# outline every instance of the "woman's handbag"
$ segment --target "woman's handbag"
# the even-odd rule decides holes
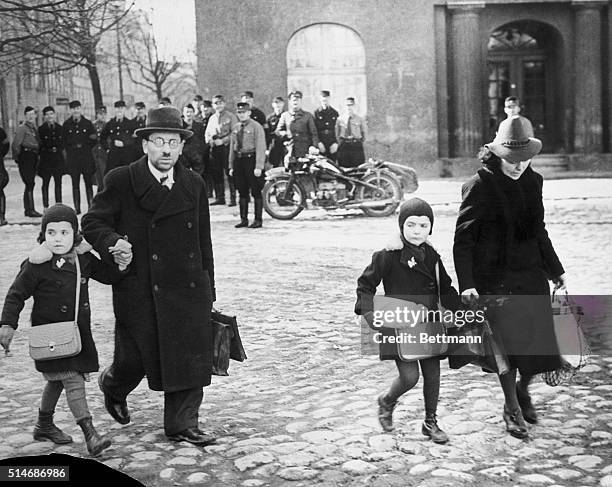
[[[77,321],[78,317],[81,282],[81,275],[78,255],[75,254],[76,275],[75,312],[74,320],[70,321],[38,325],[32,327],[29,340],[29,352],[32,359],[42,361],[71,357],[80,353],[82,348],[81,339]]]
[[[452,343],[449,355],[449,367],[452,369],[458,369],[468,364],[473,364],[479,366],[484,370],[502,375],[506,373],[510,370],[510,365],[504,348],[500,340],[497,339],[490,326],[489,322],[485,319],[482,323],[472,323],[459,328],[449,330],[449,335],[464,338],[463,343]]]
[[[444,322],[438,321],[434,322],[424,321],[418,327],[417,333],[409,333],[402,329],[395,328],[395,332],[398,356],[402,361],[409,362],[445,355],[448,349],[448,342],[443,338],[446,334],[446,326]],[[441,303],[440,288],[439,267],[436,262],[435,270],[438,293],[438,310],[443,311]],[[409,341],[405,338],[409,335],[413,336],[413,340]],[[426,340],[422,340],[422,334],[426,334]]]
[[[247,357],[239,334],[236,317],[223,314],[218,311],[213,310],[211,314],[211,323],[213,331],[213,353],[212,374],[222,376],[228,376],[229,359],[243,362]]]

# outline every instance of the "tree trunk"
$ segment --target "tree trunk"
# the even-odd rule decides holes
[[[99,75],[97,69],[96,63],[91,63],[87,65],[87,69],[89,74],[92,87],[93,94],[94,100],[94,109],[98,107],[103,106],[103,100],[101,88]]]
[[[157,81],[155,81],[155,86],[156,94],[159,101],[162,97],[163,96],[162,91],[162,83],[160,83]]]

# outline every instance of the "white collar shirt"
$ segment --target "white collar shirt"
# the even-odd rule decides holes
[[[149,169],[152,174],[160,184],[167,187],[171,190],[174,183],[174,167],[169,171],[165,173],[160,171],[153,166],[149,159],[148,164]],[[163,178],[167,178],[162,181]]]

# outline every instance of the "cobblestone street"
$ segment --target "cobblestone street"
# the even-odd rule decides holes
[[[419,433],[423,415],[422,382],[402,398],[395,415],[396,434],[383,434],[376,417],[376,397],[395,376],[395,365],[360,355],[360,329],[353,314],[356,280],[375,250],[380,249],[397,226],[396,216],[380,219],[363,217],[360,212],[335,216],[318,211],[304,212],[294,221],[284,222],[264,217],[264,229],[234,229],[238,209],[211,207],[216,269],[217,307],[224,312],[237,315],[248,361],[230,364],[229,377],[214,377],[200,410],[201,424],[219,436],[218,444],[203,448],[167,442],[163,432],[163,396],[142,384],[128,398],[133,422],[122,427],[105,412],[95,373],[87,386],[89,402],[98,431],[111,433],[113,444],[99,460],[149,486],[220,485],[249,487],[289,485],[446,486],[612,486],[612,356],[596,354],[571,384],[551,388],[538,379],[532,388],[541,423],[531,427],[529,440],[512,439],[505,431],[502,417],[503,395],[495,377],[471,365],[455,372],[443,362],[439,418],[441,427],[451,436],[448,445],[436,445]],[[612,238],[612,195],[610,179],[545,180],[544,193],[549,233],[567,272],[571,294],[612,294],[609,249]],[[31,439],[44,380],[27,354],[30,301],[23,312],[10,357],[0,356],[0,458],[56,452],[86,456],[85,444],[62,395],[55,420],[76,442],[63,447]],[[0,294],[2,301],[21,263],[35,243],[39,228],[23,216],[20,179],[13,171],[7,192],[9,225],[0,229]],[[424,181],[415,195],[433,202],[436,219],[432,239],[456,285],[451,248],[461,181]],[[110,363],[113,350],[113,318],[110,288],[91,281],[92,326],[102,368]],[[65,176],[64,202],[70,204],[69,183]],[[42,210],[37,179],[36,208]]]

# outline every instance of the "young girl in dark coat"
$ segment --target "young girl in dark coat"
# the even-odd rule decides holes
[[[358,279],[357,298],[355,313],[363,316],[371,324],[374,309],[373,300],[378,285],[382,281],[386,295],[412,299],[430,310],[437,310],[438,288],[435,268],[437,263],[439,268],[439,283],[441,300],[444,307],[453,311],[461,307],[460,300],[442,263],[440,256],[428,242],[428,236],[431,232],[434,218],[431,206],[421,199],[414,198],[403,203],[399,213],[400,242],[389,244],[388,248],[374,253],[370,264]],[[422,433],[437,443],[447,443],[448,437],[438,426],[436,417],[440,383],[440,357],[433,357],[422,360],[408,362],[400,360],[395,344],[381,343],[380,348],[381,360],[395,360],[399,375],[393,381],[389,389],[378,397],[378,415],[382,428],[388,432],[393,431],[392,414],[400,397],[415,386],[419,378],[419,365],[423,375],[424,383],[423,390],[425,406],[425,420],[422,426]]]
[[[72,357],[35,362],[36,369],[42,373],[47,382],[43,391],[38,419],[33,432],[34,440],[49,440],[57,444],[72,443],[72,438],[59,429],[53,422],[54,409],[62,392],[65,388],[68,404],[75,419],[83,431],[89,453],[94,457],[112,444],[109,439],[98,434],[93,425],[86,399],[85,380],[89,380],[88,373],[98,371],[98,355],[91,333],[88,288],[88,279],[92,278],[108,285],[120,279],[121,275],[119,270],[102,262],[90,252],[91,246],[79,235],[77,216],[73,208],[57,203],[43,214],[41,232],[38,238],[41,245],[31,251],[28,259],[23,262],[20,270],[6,297],[0,321],[0,344],[7,349],[18,326],[19,315],[27,298],[34,297],[31,319],[32,326],[69,320],[74,317],[77,278],[75,259],[79,260],[81,272],[78,324],[83,348],[80,353]]]

